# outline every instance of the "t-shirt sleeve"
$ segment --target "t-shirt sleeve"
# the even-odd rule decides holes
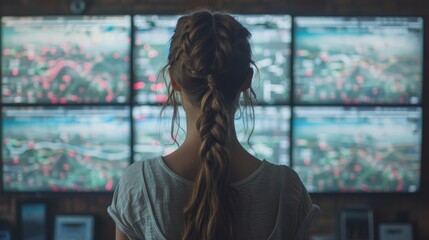
[[[310,226],[317,216],[317,215],[319,211],[319,207],[317,205],[313,204],[307,191],[301,181],[301,197],[298,211],[298,215],[299,223],[297,231],[295,235],[294,240],[298,240],[307,239],[307,232]]]
[[[138,239],[134,231],[133,226],[134,224],[133,209],[132,203],[135,202],[137,197],[133,188],[133,184],[129,184],[133,181],[134,176],[133,176],[131,171],[128,170],[124,173],[119,182],[114,192],[111,205],[107,209],[108,213],[115,223],[118,229],[120,230],[131,239]]]
[[[299,218],[303,221],[307,215],[310,211],[313,205],[310,197],[305,187],[301,181],[301,193],[299,211]]]

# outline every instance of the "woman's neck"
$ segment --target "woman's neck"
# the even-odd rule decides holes
[[[200,135],[196,127],[196,123],[191,121],[187,121],[187,132],[185,140],[176,151],[164,157],[165,163],[177,174],[191,181],[193,181],[198,172],[200,164],[200,159],[199,152],[201,144],[201,140]],[[259,167],[260,161],[245,150],[239,142],[236,133],[235,128],[233,123],[231,123],[229,137],[227,140],[226,148],[230,155],[229,172],[228,174],[229,178],[229,182],[236,182],[249,175]]]

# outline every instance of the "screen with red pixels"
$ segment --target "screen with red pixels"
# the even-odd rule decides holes
[[[2,86],[1,97],[3,103],[45,103],[58,104],[81,103],[126,103],[129,99],[130,69],[130,52],[131,16],[68,16],[66,17],[2,17],[2,57],[1,78]]]
[[[252,33],[251,44],[253,59],[257,68],[255,71],[252,87],[256,93],[257,97],[257,102],[267,104],[284,104],[289,102],[290,96],[290,67],[291,19],[291,15],[235,15],[234,17],[244,25]],[[134,71],[135,81],[134,85],[135,95],[135,99],[137,103],[154,103],[165,102],[167,98],[167,91],[162,74],[161,69],[166,65],[169,51],[170,40],[173,34],[179,16],[169,15],[138,15],[134,17],[135,40],[134,56],[135,64]],[[168,82],[168,74],[164,74]]]
[[[4,107],[2,111],[2,157],[3,187],[4,191],[15,192],[104,192],[113,190],[124,170],[129,165],[131,156],[130,143],[130,118],[129,107],[116,107]]]
[[[135,96],[135,101],[138,103],[164,103],[167,99],[167,90],[161,69],[168,63],[168,57],[170,41],[174,31],[179,16],[171,15],[137,15],[133,17],[134,27],[134,34],[135,38],[134,43],[134,75],[135,79],[133,87]],[[165,77],[168,82],[168,74],[165,74]]]
[[[419,190],[420,182],[421,156],[422,113],[421,107],[397,107],[391,108],[377,107],[298,107],[294,109],[293,154],[293,166],[310,192],[415,192]]]
[[[421,104],[422,91],[423,55],[423,18],[390,17],[295,17],[294,44],[295,48],[294,75],[294,98],[296,103],[315,104]]]
[[[291,88],[290,68],[291,64],[291,29],[292,23],[290,15],[270,14],[271,15],[258,14],[253,15],[235,15],[236,19],[245,27],[250,31],[251,35],[250,41],[252,50],[252,57],[257,68],[254,72],[252,87],[256,94],[256,99],[258,103],[269,104],[286,104],[290,102]]]
[[[259,158],[264,159],[275,164],[290,165],[289,152],[290,141],[289,137],[290,131],[290,108],[287,106],[276,107],[272,106],[254,106],[255,121],[253,126],[249,113],[250,109],[243,109],[236,114],[235,125],[238,140],[245,149]],[[134,161],[144,160],[158,156],[168,154],[177,149],[179,144],[183,143],[186,136],[186,120],[184,111],[180,109],[178,118],[179,124],[175,126],[175,130],[174,135],[178,144],[176,144],[171,136],[172,112],[172,108],[166,108],[162,114],[160,106],[137,106],[133,108],[134,130]]]

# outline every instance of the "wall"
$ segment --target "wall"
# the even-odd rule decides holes
[[[232,1],[218,0],[213,1],[207,0],[90,0],[90,5],[87,14],[123,14],[146,13],[182,13],[195,8],[206,7],[241,13],[287,13],[295,15],[303,14],[330,15],[415,15],[429,17],[429,4],[424,0],[265,0],[236,0]],[[334,233],[336,228],[336,215],[344,207],[351,205],[370,205],[375,209],[375,222],[386,221],[394,221],[399,213],[405,213],[410,221],[416,224],[416,239],[429,239],[429,175],[429,164],[423,160],[423,172],[422,193],[418,195],[389,195],[379,196],[361,195],[357,196],[331,195],[316,195],[312,196],[314,202],[320,205],[322,210],[318,221],[311,229],[311,233]],[[15,210],[17,201],[33,199],[44,201],[48,203],[51,216],[61,213],[70,213],[75,214],[84,213],[97,215],[96,233],[97,239],[114,239],[114,225],[106,213],[106,209],[111,199],[111,194],[97,195],[71,195],[51,197],[30,195],[4,195],[0,196],[0,218],[8,220],[16,230]],[[55,15],[70,14],[68,8],[69,0],[0,0],[0,15],[43,15],[50,14]],[[425,45],[429,46],[427,41],[428,23],[425,27]],[[428,131],[424,130],[424,142],[428,143]],[[429,151],[425,151],[423,158],[429,160]],[[429,119],[428,115],[429,109],[425,107],[425,119]],[[424,105],[428,106],[429,98],[424,98]],[[428,48],[425,48],[425,59],[428,59]],[[424,84],[427,94],[429,91],[429,84]],[[427,70],[424,79],[428,77]]]

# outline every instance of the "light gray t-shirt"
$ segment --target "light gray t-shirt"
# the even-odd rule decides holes
[[[124,173],[114,193],[112,203],[107,210],[119,229],[131,239],[169,240],[180,239],[184,228],[183,210],[192,190],[192,182],[174,173],[164,162],[162,156],[151,159],[133,163]],[[237,207],[236,238],[249,240],[274,239],[293,239],[299,228],[303,228],[304,220],[312,207],[311,201],[306,190],[297,174],[287,166],[275,165],[264,160],[258,169],[246,178],[231,185],[237,190],[239,197]]]

